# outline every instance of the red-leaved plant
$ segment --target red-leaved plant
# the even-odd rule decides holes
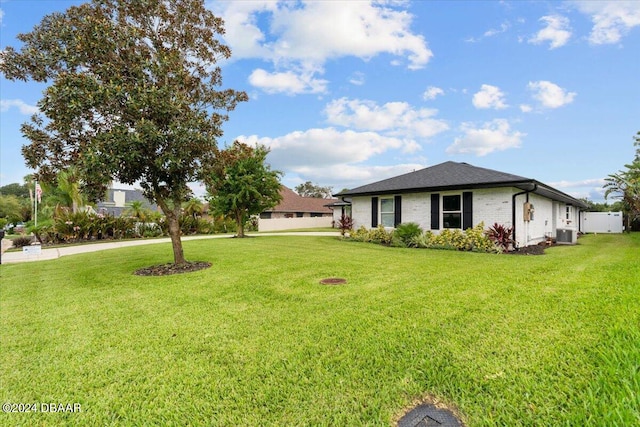
[[[512,238],[513,227],[506,227],[503,225],[496,223],[486,231],[487,236],[500,248],[504,251],[508,251],[514,242]]]
[[[353,228],[353,224],[354,224],[353,220],[350,216],[346,215],[343,214],[340,218],[338,222],[338,228],[340,229],[342,237],[343,236],[345,236],[346,232],[351,231]]]

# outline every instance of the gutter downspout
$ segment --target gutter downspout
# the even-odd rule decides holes
[[[525,194],[527,195],[527,202],[529,193],[536,191],[538,187],[537,183],[533,183],[533,187],[531,190],[527,190],[514,194],[512,197],[512,238],[515,248],[516,242],[516,204],[515,204],[517,196]]]

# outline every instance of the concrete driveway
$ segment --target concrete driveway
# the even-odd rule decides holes
[[[43,248],[39,251],[29,248],[27,251],[5,252],[5,243],[10,247],[12,243],[6,239],[2,239],[2,264],[39,261],[55,259],[64,256],[100,251],[119,248],[134,246],[154,244],[168,244],[171,242],[170,238],[162,238],[158,239],[146,239],[123,241],[113,241],[102,243],[96,243],[68,246],[62,246],[54,248]],[[262,237],[287,235],[310,236],[340,236],[340,231],[334,232],[290,232],[268,233],[253,235]],[[183,236],[182,241],[196,240],[218,238],[230,238],[234,234],[217,234],[218,235]]]

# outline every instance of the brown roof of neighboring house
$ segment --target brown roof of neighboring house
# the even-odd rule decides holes
[[[307,197],[303,197],[299,195],[292,190],[285,186],[281,186],[280,192],[282,199],[278,205],[271,209],[265,210],[268,212],[302,212],[325,213],[332,213],[331,209],[325,205],[339,201],[335,198],[327,199]]]

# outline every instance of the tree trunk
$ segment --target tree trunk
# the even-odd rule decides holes
[[[174,208],[170,209],[164,200],[157,200],[158,204],[164,213],[166,217],[168,224],[169,235],[170,235],[174,257],[174,264],[184,264],[187,262],[184,256],[181,239],[181,232],[179,222],[179,218],[181,210],[180,204],[175,204]]]
[[[244,224],[242,212],[238,211],[235,212],[235,216],[237,227],[237,237],[239,238],[243,238],[245,237],[244,230]]]
[[[181,239],[181,232],[178,217],[175,212],[170,215],[171,216],[167,215],[169,234],[171,239],[174,256],[174,264],[185,264],[186,260],[184,256]]]

